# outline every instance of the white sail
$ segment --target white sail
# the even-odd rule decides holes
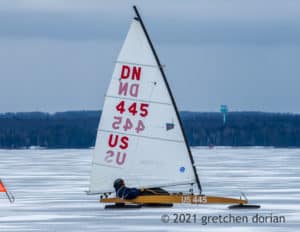
[[[165,82],[149,43],[139,20],[134,19],[132,23],[118,58],[108,90],[106,95],[96,141],[94,152],[90,182],[90,193],[97,193],[112,192],[114,179],[123,178],[128,186],[135,187],[157,187],[192,183],[196,182],[195,175],[177,115]]]

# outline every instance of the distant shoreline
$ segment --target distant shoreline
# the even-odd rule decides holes
[[[190,146],[213,147],[217,146],[234,147],[251,147],[255,146],[264,147],[289,148],[300,148],[300,114],[286,113],[252,112],[229,112],[227,115],[227,121],[224,125],[222,118],[222,114],[215,112],[196,112],[182,111],[180,113],[189,144]],[[101,115],[101,111],[68,111],[55,113],[31,112],[5,113],[0,114],[0,149],[28,149],[31,147],[43,147],[47,149],[86,149],[94,146],[99,119]]]
[[[197,149],[201,150],[205,149],[210,150],[227,150],[225,149],[232,150],[237,150],[242,149],[240,150],[261,149],[266,149],[264,150],[271,149],[279,149],[277,150],[284,149],[291,149],[299,150],[300,148],[300,147],[274,147],[270,146],[266,147],[260,146],[215,146],[212,148],[210,148],[206,146],[190,146],[191,148],[197,150]],[[25,147],[21,148],[0,148],[0,150],[5,151],[5,150],[10,151],[15,150],[32,151],[36,151],[55,150],[91,150],[91,152],[94,148],[95,147],[83,148],[48,148],[44,147],[38,148],[33,149],[29,147]]]

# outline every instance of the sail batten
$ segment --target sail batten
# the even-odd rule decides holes
[[[167,102],[149,101],[151,100],[144,99],[128,98],[124,97],[120,97],[116,96],[106,95],[106,97],[110,98],[114,98],[126,100],[132,100],[141,102],[145,102],[149,103],[158,104],[168,105],[172,106],[172,104]]]
[[[172,186],[182,183],[189,184],[198,182],[195,173],[195,168],[189,156],[190,151],[187,145],[179,115],[161,66],[140,20],[133,19],[131,25],[117,60],[115,67],[109,87],[107,91],[98,130],[94,152],[90,182],[90,192],[113,192],[113,181],[118,178],[124,178],[128,186],[141,187],[150,186],[154,187],[167,186]]]
[[[149,139],[158,140],[162,140],[170,142],[179,143],[184,143],[184,140],[176,140],[168,139],[161,137],[146,136],[138,135],[130,133],[126,133],[118,132],[118,134],[124,135],[137,137]],[[99,129],[101,130],[97,130],[100,131],[109,133],[113,133],[116,131],[110,130],[105,130]]]
[[[123,61],[117,61],[114,63],[124,64],[135,65],[147,67],[158,68],[161,66],[155,65],[145,64],[139,63],[135,63]],[[161,67],[165,67],[163,64]]]

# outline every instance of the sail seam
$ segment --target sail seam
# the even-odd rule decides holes
[[[123,168],[115,166],[109,165],[101,164],[94,162],[92,162],[92,165],[104,166],[107,167],[119,169],[123,169]]]
[[[120,131],[116,131],[108,130],[100,129],[97,131],[101,131],[109,133],[116,133],[129,136],[140,137],[149,139],[158,140],[162,140],[172,142],[182,143],[185,141],[181,140],[177,140],[169,139],[158,137],[145,136],[132,134],[119,132]]]
[[[139,63],[130,62],[122,61],[116,61],[115,63],[125,64],[134,65],[142,66],[147,67],[157,68],[161,67],[165,67],[165,65],[157,66],[159,65],[151,65]]]
[[[128,100],[142,102],[150,103],[155,104],[169,105],[172,106],[172,104],[163,102],[153,101],[145,100],[141,99],[137,99],[122,97],[114,96],[110,95],[106,95],[105,97],[110,98],[120,99],[124,100]]]

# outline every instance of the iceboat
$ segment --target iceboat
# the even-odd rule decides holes
[[[98,128],[92,163],[89,194],[100,194],[100,203],[106,203],[109,207],[113,204],[118,207],[151,205],[156,206],[169,206],[175,204],[235,204],[233,208],[247,205],[248,201],[246,198],[233,198],[204,195],[193,158],[183,127],[177,107],[165,74],[163,65],[161,64],[142,19],[136,7],[133,7],[135,14],[127,35],[116,62],[114,70],[105,98],[100,122]],[[112,196],[114,192],[113,183],[116,178],[124,178],[128,186],[139,188],[164,188],[180,186],[180,191],[139,196],[131,200],[127,200]]]

